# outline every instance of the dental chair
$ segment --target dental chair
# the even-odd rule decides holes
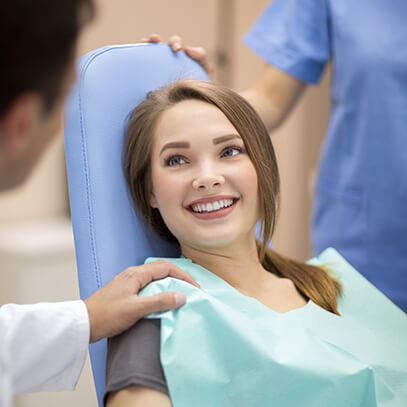
[[[65,122],[65,135],[67,170],[71,210],[75,242],[80,293],[81,298],[86,298],[107,283],[117,274],[129,266],[142,264],[148,256],[175,257],[179,255],[177,248],[160,239],[134,211],[122,171],[122,153],[124,130],[129,112],[144,99],[148,91],[180,78],[208,79],[203,69],[182,52],[174,54],[168,46],[163,44],[138,44],[134,45],[108,46],[89,53],[80,59],[77,83],[68,101]],[[106,339],[90,345],[90,355],[98,402],[102,406],[105,378]]]

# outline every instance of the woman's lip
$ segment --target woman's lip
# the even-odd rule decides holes
[[[193,205],[199,204],[203,204],[215,202],[220,200],[231,199],[235,200],[238,199],[237,197],[229,195],[218,195],[220,196],[215,196],[204,198],[199,199],[191,202],[185,206],[187,209],[191,207]]]
[[[195,217],[202,220],[209,220],[221,218],[229,215],[235,208],[239,199],[235,198],[233,198],[234,201],[232,205],[228,207],[217,210],[210,212],[195,212],[189,207],[187,208],[190,213]]]

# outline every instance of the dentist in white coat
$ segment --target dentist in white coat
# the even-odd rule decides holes
[[[94,5],[92,0],[15,0],[0,2],[0,85],[0,192],[19,185],[24,181],[39,158],[54,137],[60,125],[60,119],[65,98],[75,78],[74,63],[77,39],[81,29],[94,15]],[[185,295],[178,293],[167,293],[147,298],[138,297],[138,291],[153,280],[163,278],[169,275],[196,284],[190,276],[170,263],[159,262],[127,269],[118,275],[115,279],[84,301],[79,300],[59,303],[42,303],[30,305],[5,304],[0,307],[0,407],[10,407],[13,394],[37,391],[54,391],[74,389],[85,361],[89,343],[118,334],[149,313],[179,307],[185,303]]]

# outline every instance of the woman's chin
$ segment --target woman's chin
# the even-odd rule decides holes
[[[212,236],[206,237],[202,237],[189,238],[185,241],[189,243],[180,246],[189,247],[198,251],[205,252],[211,251],[222,252],[226,252],[237,245],[239,241],[229,236],[218,236],[214,239]]]

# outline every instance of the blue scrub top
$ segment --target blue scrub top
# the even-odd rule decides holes
[[[268,7],[245,38],[246,44],[270,64],[305,82],[317,83],[327,62],[332,58],[333,70],[331,97],[331,116],[320,162],[313,216],[313,244],[317,253],[330,246],[334,247],[357,269],[399,306],[407,312],[407,15],[407,0],[393,0],[389,3],[383,0],[275,0]]]

